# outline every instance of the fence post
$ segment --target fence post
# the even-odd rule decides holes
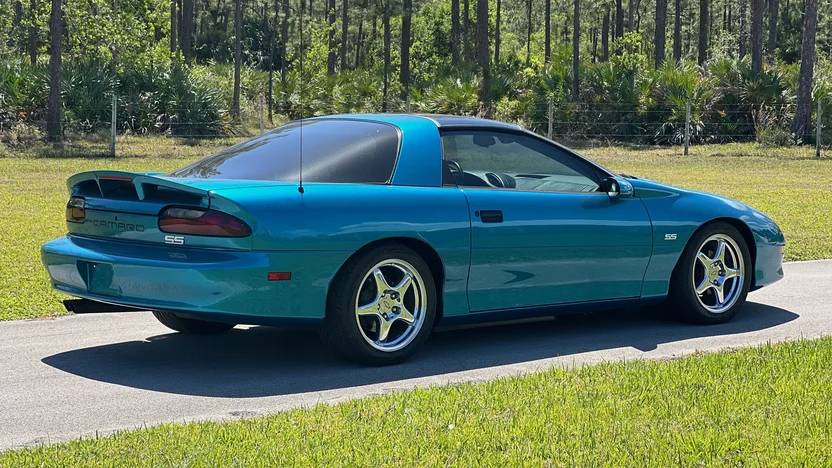
[[[685,130],[684,128],[684,155],[688,156],[689,152],[690,125],[691,113],[691,105],[690,100],[687,100],[686,105]]]
[[[816,135],[816,157],[819,158],[821,157],[821,140],[822,136],[821,132],[822,126],[822,112],[821,99],[822,98],[818,97],[817,112]]]
[[[411,113],[411,97],[408,93],[406,96],[406,111],[408,114]]]
[[[111,130],[110,153],[111,158],[116,156],[116,146],[117,112],[117,93],[113,92],[112,98],[111,109]]]
[[[553,97],[549,95],[548,102],[548,125],[547,138],[552,139],[553,133]]]
[[[259,127],[261,136],[264,132],[264,98],[262,93],[260,93],[259,98]]]

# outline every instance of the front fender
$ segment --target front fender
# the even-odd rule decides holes
[[[741,223],[750,231],[754,245],[748,245],[753,257],[757,257],[758,250],[763,246],[782,246],[785,241],[782,232],[771,218],[741,202],[717,195],[674,187],[643,179],[629,180],[634,185],[637,197],[641,199],[648,211],[653,227],[653,251],[649,267],[645,274],[642,297],[648,299],[652,297],[661,297],[667,295],[671,274],[689,239],[698,228],[707,223],[719,219],[727,219]],[[759,270],[755,264],[755,277],[770,276],[767,272]]]

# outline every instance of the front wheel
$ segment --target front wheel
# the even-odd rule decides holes
[[[210,335],[223,333],[233,328],[236,325],[224,323],[183,317],[167,311],[152,311],[155,318],[161,323],[167,327],[178,332],[186,334],[203,335]]]
[[[750,251],[741,233],[728,223],[713,223],[698,231],[691,238],[673,274],[671,282],[670,303],[680,317],[688,321],[706,324],[724,323],[734,317],[744,303],[751,285],[752,267]]]
[[[423,344],[430,332],[435,318],[436,300],[435,284],[430,269],[422,258],[410,248],[400,245],[381,245],[348,261],[335,277],[327,302],[326,318],[321,331],[322,339],[339,353],[356,362],[373,365],[384,365],[400,362],[408,358]]]

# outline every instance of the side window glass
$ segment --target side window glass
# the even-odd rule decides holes
[[[593,168],[572,155],[542,141],[528,136],[509,133],[481,131],[461,131],[442,134],[443,152],[446,166],[460,187],[484,187],[553,192],[591,192],[599,190],[599,184]]]

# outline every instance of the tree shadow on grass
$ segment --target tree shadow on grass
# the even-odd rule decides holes
[[[653,350],[660,344],[696,338],[730,335],[756,331],[778,326],[796,319],[798,315],[787,310],[755,303],[747,303],[742,312],[730,323],[708,326],[683,324],[664,318],[666,311],[647,310],[625,313],[618,311],[582,316],[560,317],[553,321],[457,330],[435,333],[420,352],[406,363],[381,368],[365,367],[343,361],[327,349],[313,331],[260,327],[233,330],[225,335],[210,337],[188,336],[173,333],[149,337],[144,341],[130,341],[74,350],[49,356],[42,360],[46,365],[86,378],[136,388],[169,393],[224,398],[245,398],[302,393],[360,386],[538,360],[593,351],[630,347],[645,351]]]

